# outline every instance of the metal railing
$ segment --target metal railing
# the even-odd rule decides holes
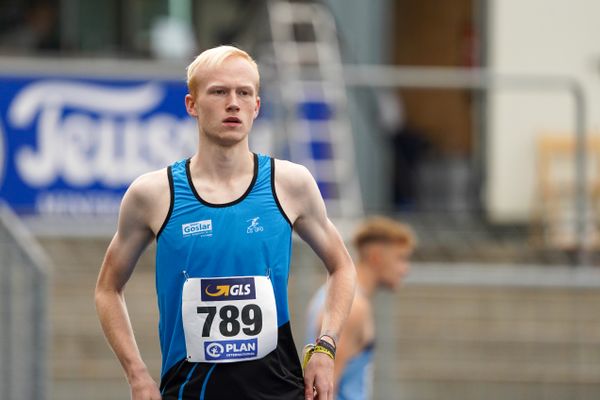
[[[586,117],[587,109],[587,102],[583,86],[577,78],[570,76],[555,76],[508,74],[500,74],[487,69],[467,68],[421,67],[410,67],[375,65],[344,65],[344,79],[348,87],[422,89],[460,89],[483,90],[540,91],[565,93],[571,96],[574,102],[575,160],[575,224],[577,257],[576,265],[585,265],[589,263],[589,252],[586,245],[586,218],[588,206],[587,193]]]
[[[21,222],[8,206],[0,202],[0,400],[43,400],[48,398],[48,344],[49,339],[48,318],[48,290],[49,262],[41,248]]]
[[[584,88],[576,77],[563,75],[549,75],[501,74],[486,69],[468,68],[415,67],[407,67],[387,65],[347,65],[343,65],[345,84],[350,88],[450,89],[530,91],[565,93],[573,98],[575,117],[573,123],[576,140],[576,208],[574,221],[578,251],[577,264],[581,265],[588,264],[589,256],[586,246],[586,217],[589,206],[586,196],[587,176],[587,155],[585,150],[586,134],[586,119],[588,104]],[[107,60],[70,59],[44,58],[42,63],[36,58],[4,57],[0,71],[17,75],[38,74],[69,74],[80,75],[85,71],[85,76],[98,77],[178,78],[186,66],[162,62]],[[276,87],[279,83],[277,74],[266,66],[261,66],[261,79]],[[309,76],[319,76],[319,71],[310,71],[307,67],[304,71],[308,80]],[[102,225],[101,232],[108,234],[113,226],[112,220],[105,230]],[[54,230],[69,234],[68,227],[61,226]],[[46,220],[39,223],[46,224]]]

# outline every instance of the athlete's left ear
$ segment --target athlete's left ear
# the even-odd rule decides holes
[[[187,94],[185,97],[185,103],[187,114],[193,117],[198,117],[198,114],[195,108],[196,103],[194,98],[191,94]]]
[[[256,100],[256,104],[254,114],[254,119],[256,119],[258,117],[261,103],[261,100],[259,96],[257,96]]]

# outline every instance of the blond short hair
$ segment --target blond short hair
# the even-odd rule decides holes
[[[198,69],[206,69],[219,66],[227,59],[235,56],[240,57],[249,62],[252,67],[256,70],[260,80],[260,76],[257,64],[253,58],[246,52],[234,46],[223,45],[203,51],[187,66],[187,84],[190,94],[195,95],[198,83],[196,73]],[[259,88],[259,81],[257,84],[257,91]]]
[[[397,244],[411,251],[416,247],[416,238],[413,232],[409,226],[398,222],[390,218],[378,216],[368,218],[361,223],[356,230],[353,239],[353,245],[360,254],[367,245],[374,243]]]

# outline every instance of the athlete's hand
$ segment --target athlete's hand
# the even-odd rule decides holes
[[[162,398],[158,386],[149,374],[145,374],[145,375],[130,381],[131,397],[132,400],[161,400]]]
[[[313,353],[313,354],[307,364],[304,374],[305,396],[305,400],[333,400],[334,396],[334,362],[328,355],[321,353]]]

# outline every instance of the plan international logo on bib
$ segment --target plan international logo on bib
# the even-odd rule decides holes
[[[240,359],[255,357],[258,352],[258,344],[257,339],[249,339],[245,340],[236,340],[205,342],[204,344],[206,359],[209,360]]]
[[[182,233],[184,237],[195,235],[203,236],[212,236],[212,220],[201,220],[203,221],[191,222],[193,223],[182,224]]]
[[[202,279],[201,286],[201,297],[202,301],[228,301],[237,300],[256,299],[256,292],[254,278],[250,277],[245,277],[243,278],[224,278]]]

